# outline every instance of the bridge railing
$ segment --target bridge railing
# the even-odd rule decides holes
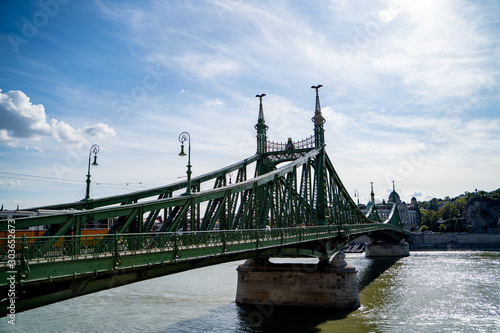
[[[311,148],[315,147],[315,139],[313,134],[312,136],[308,137],[308,138],[292,142],[292,145],[293,149],[298,149]],[[276,142],[268,140],[267,143],[267,151],[269,152],[284,151],[288,149],[291,149],[288,142]]]
[[[103,258],[117,256],[130,256],[141,254],[164,252],[171,252],[174,259],[199,257],[216,254],[232,253],[262,248],[273,247],[304,242],[317,239],[361,234],[383,229],[392,229],[396,230],[396,226],[371,223],[367,224],[338,226],[334,225],[320,226],[262,229],[232,230],[185,232],[160,232],[131,234],[59,236],[17,237],[13,243],[10,238],[0,238],[0,267],[8,267],[13,263],[17,266],[65,261],[72,261]],[[49,250],[38,253],[38,249],[46,242],[52,245]]]

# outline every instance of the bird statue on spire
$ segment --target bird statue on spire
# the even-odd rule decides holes
[[[319,98],[319,88],[323,87],[323,85],[319,85],[315,86],[312,86],[311,88],[316,90],[316,100],[315,115],[311,120],[314,122],[315,126],[319,126],[325,123],[326,121],[326,119],[322,116]]]

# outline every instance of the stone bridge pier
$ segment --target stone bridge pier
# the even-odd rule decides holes
[[[339,309],[354,309],[360,307],[360,302],[358,292],[357,273],[356,269],[345,262],[345,254],[341,252],[335,255],[331,261],[321,261],[317,264],[278,264],[269,262],[268,258],[262,259],[249,259],[237,268],[238,276],[236,303],[267,305],[279,305],[334,308]]]
[[[375,241],[371,240],[365,243],[365,257],[400,257],[409,256],[409,244],[403,239],[398,243],[389,242]]]

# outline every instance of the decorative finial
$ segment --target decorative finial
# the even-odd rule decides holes
[[[260,95],[256,95],[255,97],[258,97],[261,102],[262,100],[262,98],[267,95],[264,93]]]
[[[323,87],[323,85],[319,84],[321,85],[313,86],[311,88],[316,90],[316,93],[318,93],[319,88]]]

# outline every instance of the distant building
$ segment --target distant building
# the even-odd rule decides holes
[[[417,230],[420,228],[420,221],[418,211],[417,201],[415,197],[412,197],[410,205],[400,199],[399,194],[395,191],[394,182],[393,184],[393,191],[389,194],[387,204],[384,199],[382,204],[376,204],[375,206],[378,213],[382,221],[388,218],[390,213],[392,209],[393,203],[396,203],[400,218],[403,224],[403,229],[408,230],[413,226],[415,226]],[[369,201],[367,205],[359,205],[360,209],[366,214],[373,203]]]

